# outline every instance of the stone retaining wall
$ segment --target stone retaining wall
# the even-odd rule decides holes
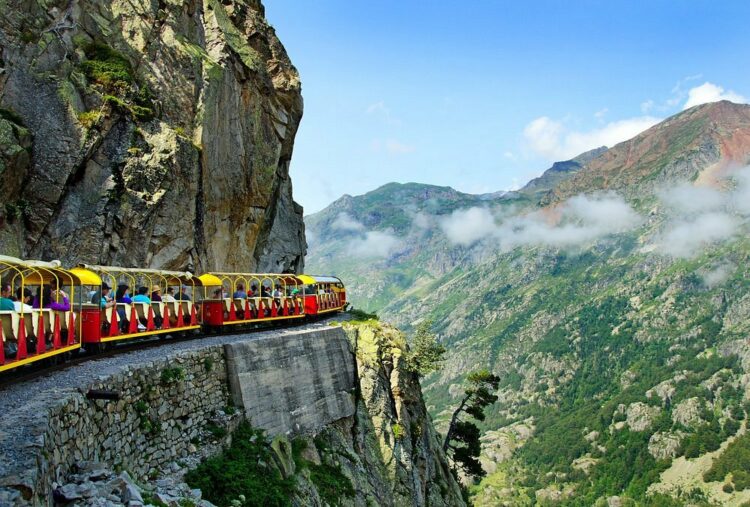
[[[69,388],[33,394],[22,413],[0,416],[0,505],[52,505],[51,493],[54,483],[62,484],[76,462],[87,461],[103,462],[117,470],[126,470],[136,479],[147,477],[161,467],[195,452],[196,438],[216,416],[232,405],[228,385],[245,386],[234,394],[240,402],[254,399],[246,394],[249,386],[261,395],[262,402],[247,404],[246,413],[255,425],[276,433],[315,428],[354,413],[354,358],[342,329],[321,329],[256,339],[251,335],[244,341],[183,352],[148,363],[128,366],[79,390]],[[86,399],[90,389],[119,393],[120,400]],[[29,424],[24,441],[18,441],[11,428]],[[228,379],[227,357],[233,357],[233,367]],[[237,368],[237,357],[244,357],[241,368]]]
[[[271,436],[307,433],[315,432],[331,422],[354,415],[355,409],[356,368],[353,353],[346,335],[340,327],[317,330],[314,339],[304,334],[276,337],[253,341],[245,341],[226,345],[227,366],[232,397],[236,406],[242,407],[254,426],[265,429]]]

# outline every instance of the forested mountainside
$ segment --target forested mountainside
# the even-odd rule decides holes
[[[557,171],[550,187],[489,196],[471,196],[448,189],[415,184],[386,186],[361,197],[345,197],[308,219],[310,270],[340,272],[351,288],[351,301],[407,329],[428,318],[449,352],[443,369],[423,380],[427,401],[439,427],[444,428],[467,373],[486,366],[501,377],[500,397],[482,424],[483,464],[489,475],[471,490],[475,505],[521,505],[543,503],[582,505],[632,500],[653,505],[739,505],[750,500],[750,482],[745,471],[750,438],[744,436],[750,389],[750,242],[747,237],[750,210],[750,106],[721,102],[691,108],[616,146],[588,157],[572,171]]]
[[[260,0],[121,1],[9,1],[0,2],[0,175],[0,250],[7,255],[78,262],[196,270],[255,270],[264,271],[301,270],[305,249],[302,208],[293,201],[289,165],[302,107],[300,77],[266,18]]]

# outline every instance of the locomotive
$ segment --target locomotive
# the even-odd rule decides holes
[[[346,289],[338,277],[328,276],[264,273],[210,272],[197,276],[189,272],[81,264],[67,269],[58,261],[25,260],[0,255],[0,276],[3,292],[0,304],[0,373],[43,360],[63,360],[78,349],[103,349],[113,343],[159,335],[211,334],[223,329],[248,329],[264,323],[299,321],[343,310],[346,303]],[[16,301],[10,299],[15,293]]]

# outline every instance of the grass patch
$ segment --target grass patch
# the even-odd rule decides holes
[[[84,48],[84,52],[88,60],[82,63],[81,66],[86,76],[90,81],[98,84],[109,90],[120,88],[124,89],[129,87],[134,81],[133,69],[130,63],[125,56],[104,44],[95,42],[88,45]]]
[[[308,465],[311,480],[315,486],[320,496],[326,504],[334,506],[340,504],[344,498],[350,498],[354,497],[355,492],[350,480],[343,473],[340,466],[334,466],[323,463],[319,465],[310,462]]]
[[[243,505],[284,506],[290,505],[290,496],[294,486],[294,479],[283,479],[279,471],[270,465],[273,461],[272,452],[263,431],[251,427],[249,423],[243,421],[233,435],[232,445],[220,456],[207,460],[186,475],[186,482],[193,488],[201,489],[203,497],[220,507],[229,506],[242,495],[245,499]]]
[[[183,369],[179,367],[175,367],[173,368],[165,368],[161,374],[160,379],[163,384],[168,384],[183,380],[185,379],[185,373]]]
[[[99,122],[103,115],[100,110],[94,110],[83,112],[78,114],[78,120],[81,125],[86,128],[89,129],[95,125]]]

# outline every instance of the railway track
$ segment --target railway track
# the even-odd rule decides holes
[[[288,321],[284,323],[269,322],[241,328],[220,328],[211,333],[207,334],[201,331],[196,331],[192,333],[183,331],[179,334],[146,337],[121,343],[115,343],[102,350],[96,350],[90,347],[62,356],[54,356],[48,360],[30,364],[19,371],[18,369],[0,373],[0,393],[12,386],[33,380],[46,375],[72,368],[88,361],[108,358],[134,351],[160,347],[187,341],[199,340],[208,337],[247,334],[262,330],[285,329],[296,328],[322,321],[326,318],[310,318],[300,321]]]

